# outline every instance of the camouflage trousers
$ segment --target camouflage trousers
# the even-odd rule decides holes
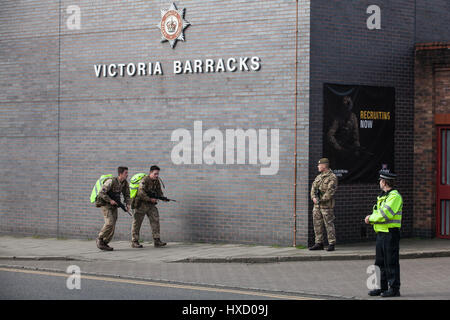
[[[135,210],[133,217],[132,228],[132,241],[134,242],[139,240],[139,235],[142,223],[146,215],[149,219],[153,238],[154,239],[160,238],[160,229],[159,214],[158,210],[156,206],[146,206]]]
[[[315,236],[315,243],[323,243],[324,237],[324,225],[326,230],[329,245],[330,244],[335,244],[336,242],[335,230],[334,221],[335,217],[333,208],[320,208],[315,205],[313,209],[313,221]]]
[[[98,238],[103,239],[104,243],[109,243],[114,235],[115,227],[117,220],[118,215],[117,211],[117,207],[101,206],[103,207],[101,207],[104,219],[104,224],[99,234],[98,233]]]

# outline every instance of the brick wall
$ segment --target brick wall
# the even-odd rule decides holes
[[[450,85],[450,53],[447,45],[440,44],[417,45],[415,64],[415,108],[414,141],[414,231],[417,236],[426,237],[434,237],[436,232],[436,164],[437,150],[435,114],[450,114],[450,93],[448,89]]]
[[[185,18],[192,24],[185,32],[186,42],[179,42],[173,51],[167,43],[160,43],[160,9],[170,7],[170,1],[64,1],[41,1],[13,2],[2,5],[0,33],[0,105],[2,131],[0,185],[2,197],[0,233],[56,235],[62,237],[95,238],[103,222],[100,210],[89,203],[90,190],[100,174],[115,173],[118,165],[128,165],[131,174],[148,171],[151,164],[158,164],[162,169],[161,174],[167,188],[165,193],[179,202],[159,205],[163,239],[170,241],[208,241],[277,244],[290,245],[293,239],[294,131],[296,1],[176,1],[177,7],[186,9]],[[202,120],[204,129],[280,129],[280,166],[277,176],[261,176],[258,165],[173,165],[170,155],[172,149],[171,134],[177,127],[193,131],[193,123]],[[307,237],[307,218],[309,103],[309,0],[299,1],[298,88],[298,240],[305,242]],[[173,75],[171,64],[173,60],[240,57],[257,56],[261,58],[261,70],[257,72],[213,73]],[[94,64],[151,62],[160,61],[164,68],[164,76],[99,78],[95,77]],[[81,30],[69,30],[66,25],[69,14],[66,10],[69,5],[77,5],[81,10]],[[131,219],[120,212],[115,239],[130,239]],[[145,240],[151,235],[147,220],[142,230]]]
[[[404,235],[413,235],[413,203],[414,45],[415,41],[448,41],[447,14],[448,3],[444,0],[426,1],[376,1],[382,10],[382,30],[368,30],[366,9],[373,1],[298,0],[299,36],[297,50],[295,45],[296,1],[210,1],[188,0],[175,2],[179,8],[186,8],[186,19],[192,24],[185,32],[186,42],[179,42],[173,51],[167,43],[160,43],[159,21],[161,8],[167,8],[171,2],[102,0],[94,1],[25,1],[4,3],[0,12],[0,198],[0,233],[52,235],[67,237],[95,238],[103,222],[100,211],[88,202],[92,185],[101,174],[114,173],[118,165],[128,165],[131,174],[147,171],[152,163],[161,166],[167,195],[180,201],[160,206],[163,239],[170,241],[203,241],[253,243],[291,245],[293,240],[294,166],[297,166],[297,242],[305,244],[312,239],[311,205],[308,194],[311,183],[316,173],[316,160],[322,156],[323,83],[357,84],[396,87],[396,170],[399,175],[399,189],[405,200]],[[280,167],[276,176],[260,176],[258,165],[173,165],[170,155],[172,148],[171,134],[177,127],[193,131],[193,122],[202,120],[204,129],[280,129]],[[338,243],[361,240],[360,221],[369,211],[378,192],[378,185],[370,184],[341,186],[337,194],[336,221]],[[210,73],[173,75],[171,62],[175,60],[240,57],[259,56],[262,67],[258,72]],[[94,64],[151,62],[160,61],[165,69],[163,76],[95,78]],[[68,30],[68,5],[77,5],[81,10],[81,30]],[[121,212],[115,239],[130,238],[131,220]],[[294,163],[294,106],[297,87],[297,163]],[[145,222],[141,233],[146,240],[150,237],[149,225]],[[298,64],[296,84],[295,63],[297,58]]]
[[[322,157],[323,87],[324,83],[394,87],[396,92],[395,103],[395,170],[398,175],[398,188],[404,199],[402,231],[404,236],[411,236],[413,215],[412,190],[413,152],[413,102],[414,88],[413,84],[415,7],[413,1],[377,1],[376,3],[381,9],[381,30],[371,30],[367,28],[366,21],[369,16],[366,12],[367,7],[375,3],[371,1],[336,1],[318,0],[311,3],[311,59],[310,134],[310,184],[317,174],[317,160]],[[380,190],[377,181],[370,184],[360,184],[340,185],[336,194],[335,223],[338,243],[358,241],[374,238],[373,229],[368,226],[366,236],[361,235],[362,219],[369,214]],[[312,216],[310,222],[310,241],[313,242]],[[310,213],[312,208],[310,203]]]

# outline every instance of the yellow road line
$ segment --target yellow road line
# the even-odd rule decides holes
[[[256,292],[232,289],[226,289],[207,287],[188,285],[183,285],[140,280],[124,279],[110,277],[86,275],[81,274],[81,279],[87,279],[111,282],[131,284],[163,287],[202,291],[206,291],[228,293],[247,295],[258,296],[278,299],[301,300],[319,300],[321,299],[306,297],[289,295],[273,294],[260,292]],[[0,271],[42,275],[62,277],[68,277],[70,274],[54,272],[20,269],[10,268],[4,268],[0,267]]]

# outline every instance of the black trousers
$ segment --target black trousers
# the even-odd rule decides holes
[[[379,267],[381,279],[380,284],[383,291],[387,290],[389,286],[394,290],[400,290],[400,275],[399,252],[400,231],[399,228],[391,228],[388,233],[384,232],[378,232],[376,239],[376,254],[375,265]]]

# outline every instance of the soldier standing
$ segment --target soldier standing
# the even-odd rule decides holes
[[[111,178],[105,181],[101,190],[98,194],[96,200],[96,206],[101,207],[105,222],[99,234],[96,242],[99,249],[109,251],[114,249],[108,245],[114,234],[117,217],[118,205],[107,193],[112,193],[116,198],[120,198],[120,193],[124,194],[123,195],[129,212],[130,206],[129,186],[127,181],[128,175],[128,167],[118,167],[118,176],[111,179]]]
[[[139,234],[141,226],[146,215],[149,219],[155,247],[161,247],[166,245],[166,243],[160,240],[160,230],[159,213],[156,205],[158,200],[150,197],[149,194],[155,194],[159,197],[164,197],[163,193],[161,189],[161,184],[159,180],[159,176],[160,168],[157,166],[151,166],[149,174],[140,181],[136,197],[133,202],[132,207],[136,210],[133,216],[132,231],[132,242],[131,246],[134,248],[140,248],[144,247],[139,242]]]
[[[315,179],[312,185],[311,192],[311,198],[314,203],[313,214],[313,221],[315,236],[315,245],[309,248],[309,250],[323,250],[323,238],[324,231],[323,225],[325,225],[329,245],[326,251],[334,251],[336,242],[334,220],[334,208],[335,204],[334,195],[338,186],[337,178],[330,168],[329,165],[329,160],[326,158],[321,158],[318,163],[318,170],[320,173]]]

